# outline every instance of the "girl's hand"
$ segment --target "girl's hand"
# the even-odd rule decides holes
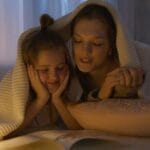
[[[31,83],[32,88],[33,88],[37,95],[37,99],[39,100],[44,104],[49,100],[50,96],[50,95],[48,91],[41,81],[39,77],[39,75],[32,65],[29,65],[27,66],[29,78]]]
[[[131,88],[136,88],[142,85],[143,81],[144,81],[143,77],[144,73],[141,69],[137,68],[131,68],[121,67],[119,68],[118,68],[109,73],[108,73],[102,86],[100,92],[99,90],[98,97],[101,99],[105,99],[110,97],[113,91],[113,87],[118,86],[126,87],[128,88],[133,87]]]
[[[60,87],[55,91],[57,92],[52,93],[52,101],[56,99],[60,98],[60,97],[66,88],[68,83],[69,77],[69,71],[67,71],[67,74],[64,80],[61,84]]]

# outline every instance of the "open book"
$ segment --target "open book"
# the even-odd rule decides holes
[[[131,137],[115,135],[106,133],[100,131],[92,130],[49,130],[47,131],[40,131],[21,136],[7,140],[3,141],[0,141],[0,150],[109,150],[113,149],[118,150],[149,150],[150,148],[150,138],[135,137]]]

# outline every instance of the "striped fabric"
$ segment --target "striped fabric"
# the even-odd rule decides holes
[[[25,108],[28,97],[28,93],[29,85],[28,81],[26,68],[24,62],[23,64],[22,56],[22,52],[20,48],[20,45],[23,38],[34,29],[32,29],[27,31],[21,35],[18,44],[18,53],[17,57],[16,64],[11,71],[7,73],[1,81],[0,84],[0,139],[2,139],[2,137],[8,134],[17,128],[22,122],[24,118],[24,116]]]
[[[17,55],[16,64],[11,71],[7,73],[1,81],[0,84],[0,139],[14,130],[21,124],[24,118],[24,114],[26,105],[29,95],[29,81],[28,79],[26,67],[23,61],[22,57],[22,53],[21,44],[24,38],[26,37],[33,32],[40,29],[38,28],[40,27],[34,27],[36,28],[29,29],[23,33],[22,34],[19,39],[18,44],[18,48]],[[79,82],[76,78],[72,78],[70,84],[67,89],[67,94],[70,99],[74,101],[78,101],[81,96],[82,92]]]
[[[5,77],[1,80],[0,87],[0,138],[1,138],[16,129],[22,122],[24,118],[24,114],[25,110],[26,102],[28,98],[28,90],[29,86],[25,65],[22,59],[22,52],[20,48],[20,45],[23,38],[29,34],[29,33],[38,29],[36,26],[35,28],[31,29],[28,30],[21,35],[18,44],[18,53],[17,57],[16,64],[12,70],[12,71],[5,75]],[[76,16],[79,11],[87,5],[92,4],[96,4],[101,5],[107,8],[111,13],[116,23],[117,29],[117,36],[116,43],[118,51],[120,63],[123,66],[139,66],[143,68],[146,74],[145,77],[145,81],[143,85],[140,89],[139,92],[139,96],[143,98],[148,99],[150,98],[150,66],[149,68],[150,62],[150,46],[142,43],[132,41],[127,35],[121,23],[120,18],[117,14],[117,13],[109,4],[104,1],[98,0],[87,0],[73,11],[73,12],[63,17],[55,22],[51,27],[51,29],[57,30],[63,35],[66,40],[70,39],[70,23],[72,19]],[[72,93],[75,95],[73,91]]]
[[[107,1],[99,0],[88,0],[78,6],[75,10],[68,14],[58,19],[51,27],[53,29],[57,30],[61,33],[65,40],[71,39],[71,30],[70,32],[71,26],[71,22],[82,9],[88,5],[94,4],[98,5],[103,6],[108,9],[108,10],[112,15],[116,25],[117,30],[116,45],[118,52],[118,54],[121,67],[122,66],[139,67],[143,69],[145,73],[145,81],[143,85],[139,90],[139,95],[141,98],[150,99],[150,66],[149,68],[150,62],[150,45],[145,44],[140,42],[136,42],[131,39],[127,33],[125,28],[123,24],[119,14],[118,13]]]

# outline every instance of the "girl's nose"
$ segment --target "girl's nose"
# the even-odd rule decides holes
[[[54,70],[52,71],[50,71],[49,74],[48,78],[49,82],[53,82],[51,83],[56,82],[60,79],[59,78],[58,73]]]

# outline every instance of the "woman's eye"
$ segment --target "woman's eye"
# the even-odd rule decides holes
[[[61,70],[65,68],[65,66],[60,66],[56,68],[59,70]]]
[[[83,41],[79,39],[77,39],[72,40],[76,43],[81,43]]]
[[[93,45],[98,46],[102,46],[104,44],[100,42],[93,42]]]

